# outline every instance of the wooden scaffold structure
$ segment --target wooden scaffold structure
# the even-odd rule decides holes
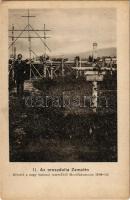
[[[15,58],[15,51],[16,49],[15,44],[17,40],[21,38],[24,39],[28,39],[28,45],[29,59],[30,73],[29,77],[31,81],[32,77],[32,73],[36,79],[38,74],[39,78],[43,78],[43,76],[35,66],[32,61],[32,52],[36,57],[37,55],[32,48],[32,39],[40,39],[42,43],[44,46],[44,57],[46,57],[46,51],[47,49],[50,53],[51,51],[51,50],[46,43],[46,40],[51,37],[46,35],[46,31],[47,32],[52,30],[46,29],[45,23],[44,25],[44,29],[34,29],[32,25],[30,23],[30,18],[33,18],[37,16],[31,15],[30,16],[30,12],[28,9],[28,14],[21,17],[27,18],[27,25],[22,29],[15,29],[13,24],[11,29],[8,31],[12,33],[12,35],[9,35],[9,38],[12,38],[11,43],[8,48],[12,48],[12,56],[13,54]],[[14,32],[21,32],[17,35],[19,36],[15,36]],[[42,37],[39,33],[39,32],[43,32],[44,34]],[[26,33],[24,32],[28,33],[27,36],[23,36],[23,33]],[[35,36],[33,36],[32,37],[31,32],[35,33]]]

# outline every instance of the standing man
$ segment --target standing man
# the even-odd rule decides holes
[[[18,54],[17,59],[14,64],[14,78],[16,81],[17,91],[17,95],[22,97],[23,95],[24,87],[25,73],[25,63],[22,59],[22,54]]]

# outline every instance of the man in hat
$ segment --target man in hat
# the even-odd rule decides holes
[[[17,90],[17,95],[22,97],[23,95],[24,87],[25,73],[25,63],[22,59],[22,54],[18,54],[17,59],[14,64],[14,78],[16,82]]]

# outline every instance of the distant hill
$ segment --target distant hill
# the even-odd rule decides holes
[[[114,47],[110,47],[112,48],[105,48],[99,49],[98,48],[97,53],[99,57],[106,56],[116,56],[117,52],[117,49]],[[79,52],[78,54],[78,52],[75,54],[65,54],[64,57],[66,57],[70,59],[72,59],[76,56],[80,56],[81,58],[85,58],[92,54],[92,51],[87,51],[89,52]],[[60,55],[58,56],[54,56],[56,57],[60,57]]]
[[[99,57],[106,56],[116,56],[117,52],[117,49],[113,47],[111,48],[107,48],[99,49],[98,51],[98,55]]]

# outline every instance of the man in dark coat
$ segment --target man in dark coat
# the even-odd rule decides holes
[[[22,59],[22,54],[18,54],[17,60],[15,61],[14,66],[14,78],[16,82],[17,90],[17,95],[19,96],[23,96],[24,87],[25,73],[25,63]]]

